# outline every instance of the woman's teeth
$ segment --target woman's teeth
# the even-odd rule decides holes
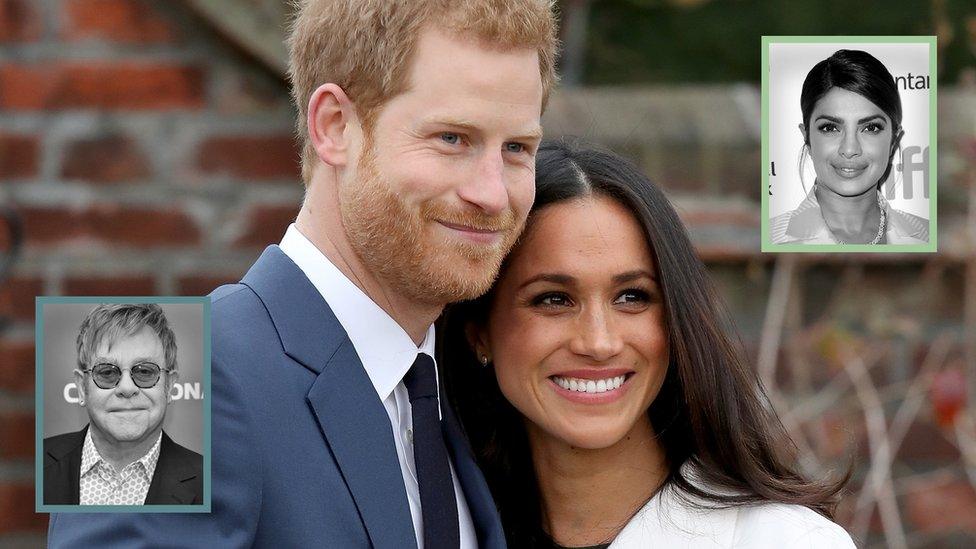
[[[596,380],[587,380],[568,377],[552,376],[553,381],[562,388],[572,391],[583,393],[602,393],[618,389],[626,379],[625,375],[615,377]]]

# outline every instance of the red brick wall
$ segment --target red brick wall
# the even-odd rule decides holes
[[[204,295],[222,283],[236,281],[266,245],[277,241],[297,210],[302,191],[293,136],[293,114],[284,82],[226,44],[182,3],[141,0],[0,0],[0,204],[14,208],[24,221],[25,247],[10,279],[0,285],[0,541],[33,539],[42,544],[48,518],[34,513],[34,351],[33,340],[35,295]],[[0,229],[0,250],[7,250],[10,235]]]

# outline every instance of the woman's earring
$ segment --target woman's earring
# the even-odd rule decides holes
[[[486,355],[482,354],[479,359],[480,363],[481,363],[482,367],[487,367],[489,363],[489,359]]]

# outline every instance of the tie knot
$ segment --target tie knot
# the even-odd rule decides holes
[[[418,399],[428,397],[437,398],[437,386],[434,361],[429,355],[423,353],[419,353],[410,369],[404,378],[404,383],[408,391],[409,399],[412,402]]]

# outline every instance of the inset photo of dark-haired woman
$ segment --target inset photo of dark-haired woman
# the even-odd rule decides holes
[[[935,88],[935,37],[764,37],[763,42],[763,246],[765,252],[793,251],[936,252]]]

